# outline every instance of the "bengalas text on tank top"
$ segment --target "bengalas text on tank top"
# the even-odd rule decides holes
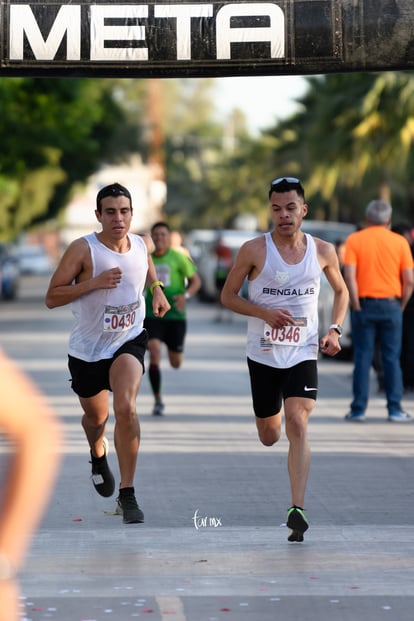
[[[295,325],[273,330],[262,320],[255,317],[248,317],[247,346],[247,356],[257,362],[278,368],[289,368],[305,360],[317,359],[319,346],[318,327],[318,298],[320,287],[321,268],[318,260],[316,246],[312,237],[306,233],[306,250],[303,259],[298,263],[293,265],[285,262],[279,253],[270,233],[265,233],[266,259],[261,273],[253,280],[248,282],[248,292],[249,300],[263,307],[289,310],[295,319]]]
[[[126,253],[119,253],[110,249],[100,242],[95,233],[84,236],[89,246],[91,255],[94,276],[114,267],[119,267],[122,272],[121,281],[116,288],[93,290],[72,303],[71,307],[75,322],[69,340],[69,354],[88,362],[111,358],[117,349],[127,341],[132,340],[142,332],[145,312],[144,290],[148,268],[147,248],[143,239],[137,235],[129,234],[130,248]]]

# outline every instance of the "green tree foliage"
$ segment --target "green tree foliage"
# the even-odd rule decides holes
[[[249,135],[244,114],[236,108],[228,118],[216,117],[217,112],[214,108],[213,80],[198,79],[190,80],[186,79],[174,81],[179,97],[176,101],[170,101],[170,115],[165,127],[166,137],[166,165],[168,194],[166,214],[174,227],[186,231],[192,228],[221,228],[232,227],[236,218],[243,214],[252,214],[267,221],[267,201],[263,181],[270,144],[275,142],[271,137],[257,141]]]
[[[54,216],[65,204],[73,184],[84,179],[96,169],[100,161],[107,155],[115,129],[123,120],[122,111],[112,95],[112,86],[109,82],[85,79],[56,79],[2,78],[0,82],[0,106],[2,113],[0,120],[0,133],[2,148],[0,155],[0,238],[11,238],[34,223]]]
[[[312,215],[320,218],[361,221],[367,201],[379,196],[390,199],[399,217],[413,215],[409,200],[413,159],[412,149],[414,138],[414,75],[410,72],[336,74],[308,78],[308,92],[299,100],[302,106],[300,111],[270,131],[271,136],[282,138],[281,143],[275,154],[275,162],[283,162],[284,170],[299,174],[305,181],[310,202],[318,206]]]
[[[223,130],[221,121],[214,120],[214,102],[212,94],[214,83],[213,79],[183,79],[124,80],[114,81],[112,85],[116,100],[123,109],[125,120],[123,127],[118,129],[117,135],[127,138],[132,135],[136,136],[135,151],[138,143],[141,156],[144,162],[157,163],[164,172],[168,190],[167,202],[165,206],[165,214],[172,227],[187,230],[192,226],[196,226],[206,205],[206,188],[208,170],[221,155],[223,146]]]
[[[168,190],[166,214],[174,227],[184,230],[200,225],[206,206],[206,190],[209,170],[221,156],[223,145],[223,124],[214,119],[214,106],[212,96],[213,81],[209,79],[179,79],[165,84],[167,109],[164,116],[166,181]]]
[[[414,75],[409,72],[385,72],[381,73],[351,73],[308,77],[308,90],[299,100],[299,111],[265,131],[256,139],[240,132],[235,134],[234,148],[216,157],[206,170],[196,217],[206,226],[226,226],[231,224],[237,214],[243,212],[255,214],[261,228],[268,225],[268,183],[272,178],[283,174],[299,176],[306,186],[311,218],[361,222],[367,201],[379,196],[390,199],[394,207],[395,218],[414,220],[414,185],[410,179],[413,167],[414,115]]]
[[[360,221],[367,201],[379,195],[390,198],[399,217],[414,219],[414,191],[412,182],[414,126],[414,75],[408,71],[371,74],[352,73],[308,77],[308,91],[299,100],[300,110],[256,137],[249,135],[242,110],[234,110],[228,119],[215,118],[213,79],[46,79],[10,78],[0,80],[0,133],[3,148],[0,155],[0,237],[9,238],[37,223],[57,216],[67,203],[74,185],[83,182],[105,162],[113,164],[127,159],[131,153],[139,152],[145,162],[158,162],[165,173],[168,193],[165,214],[172,226],[186,231],[193,227],[230,227],[240,214],[254,214],[261,228],[268,226],[268,182],[280,174],[297,175],[304,180],[310,205],[310,217]]]
[[[136,122],[146,160],[155,154],[165,166],[168,192],[166,214],[173,226],[185,230],[199,226],[220,228],[230,226],[241,213],[255,214],[260,227],[268,226],[268,181],[280,174],[298,175],[302,178],[306,186],[311,209],[309,217],[360,221],[366,204],[372,198],[379,195],[389,197],[401,215],[410,213],[410,176],[413,162],[412,147],[414,132],[414,77],[410,72],[388,72],[384,73],[352,73],[308,77],[308,91],[299,101],[300,111],[254,138],[248,134],[242,112],[236,109],[230,118],[216,120],[214,116],[213,81],[200,79],[159,80],[149,88],[150,81],[125,81],[117,85],[128,118],[127,132],[131,134],[130,126]],[[162,152],[157,152],[161,140]]]

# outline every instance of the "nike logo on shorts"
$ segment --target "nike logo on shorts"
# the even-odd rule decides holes
[[[317,388],[309,387],[305,385],[304,387],[304,391],[306,392],[311,391],[317,391]]]

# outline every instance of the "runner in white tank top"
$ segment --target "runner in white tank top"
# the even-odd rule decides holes
[[[136,409],[136,403],[144,368],[144,358],[147,342],[146,333],[143,327],[145,309],[143,290],[148,283],[153,293],[152,303],[155,316],[161,317],[171,308],[163,293],[151,256],[153,245],[151,238],[129,234],[133,212],[131,196],[128,190],[117,182],[101,189],[97,194],[95,215],[102,227],[101,231],[80,238],[71,243],[63,255],[51,279],[46,296],[46,305],[50,308],[71,304],[75,322],[70,338],[68,362],[72,388],[78,396],[83,412],[82,425],[89,444],[92,468],[92,482],[96,491],[102,496],[111,497],[115,490],[115,479],[107,462],[108,443],[104,435],[109,411],[109,390],[113,396],[112,400],[115,418],[114,442],[118,460],[120,477],[117,510],[122,515],[124,524],[144,522],[144,515],[135,498],[134,479],[140,440],[140,427]]]
[[[331,328],[320,340],[319,345],[327,355],[335,355],[341,348],[338,340],[341,330],[340,326],[347,312],[349,296],[339,269],[338,259],[333,245],[305,234],[299,229],[308,210],[302,185],[297,178],[287,177],[274,180],[269,188],[269,208],[274,230],[243,245],[223,288],[221,300],[224,305],[236,312],[248,317],[247,352],[253,406],[259,438],[265,446],[271,446],[280,439],[282,424],[282,404],[284,409],[286,434],[289,442],[288,466],[291,492],[291,502],[286,523],[291,530],[288,541],[303,542],[303,536],[308,527],[308,520],[303,508],[310,463],[310,450],[307,438],[308,419],[314,407],[318,388],[317,381],[318,334],[317,304],[322,270],[334,291]],[[239,293],[246,278],[248,279],[248,300],[241,297]]]
[[[274,243],[270,233],[265,233],[266,259],[263,269],[256,278],[248,282],[248,295],[251,302],[268,308],[289,310],[296,320],[296,324],[273,330],[261,319],[254,317],[248,318],[247,351],[248,357],[257,362],[279,368],[289,368],[305,360],[317,359],[319,346],[318,341],[318,322],[317,307],[320,284],[321,269],[317,256],[315,243],[310,235],[306,235],[306,250],[303,259],[296,264],[288,264],[281,256]]]
[[[119,267],[122,272],[122,279],[116,288],[95,290],[84,296],[73,301],[71,306],[75,321],[69,341],[69,354],[88,362],[111,358],[119,347],[127,341],[136,337],[143,329],[143,322],[145,314],[145,301],[143,295],[148,267],[146,242],[140,237],[132,234],[127,235],[130,247],[127,252],[119,253],[106,246],[93,233],[84,237],[89,246],[92,263],[92,276],[96,276],[109,269]]]

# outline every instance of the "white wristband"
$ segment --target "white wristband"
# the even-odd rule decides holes
[[[191,298],[192,297],[190,293],[189,292],[185,292],[185,297],[187,300]]]
[[[342,327],[338,324],[332,324],[329,326],[329,330],[333,330],[337,332],[338,336],[341,337],[342,335]]]

